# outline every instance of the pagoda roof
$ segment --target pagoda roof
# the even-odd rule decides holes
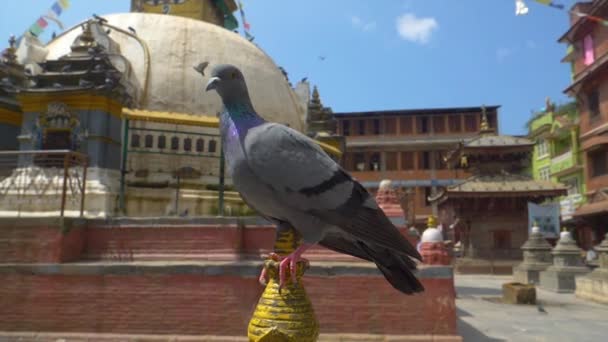
[[[524,146],[526,147],[534,145],[534,142],[526,138],[506,135],[497,135],[483,134],[465,142],[464,147],[467,148],[484,148],[489,147],[493,148],[498,147],[507,147]]]
[[[432,200],[436,200],[442,197],[526,197],[549,196],[558,196],[567,194],[567,188],[562,184],[544,180],[535,180],[527,176],[507,173],[503,173],[494,175],[477,175],[469,178],[460,183],[446,187],[440,194]]]

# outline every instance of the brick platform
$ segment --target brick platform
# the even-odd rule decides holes
[[[0,331],[10,332],[105,333],[121,334],[245,336],[248,322],[262,290],[256,279],[262,267],[259,255],[268,251],[274,238],[274,228],[268,226],[236,224],[235,219],[197,225],[169,223],[147,226],[143,224],[100,225],[96,222],[75,221],[58,228],[41,219],[20,221],[16,226],[0,221],[0,255],[7,261],[0,265]],[[418,336],[430,342],[435,335],[456,337],[455,295],[452,268],[448,266],[430,266],[421,268],[418,275],[426,289],[424,293],[411,296],[401,294],[389,285],[373,264],[337,254],[319,247],[306,254],[313,266],[304,277],[304,283],[321,326],[321,333],[343,336],[350,334],[397,335]]]

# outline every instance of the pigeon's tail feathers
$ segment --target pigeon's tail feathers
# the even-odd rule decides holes
[[[413,273],[416,268],[416,264],[413,260],[406,256],[395,253],[381,246],[370,246],[359,240],[357,243],[360,249],[375,263],[386,279],[394,288],[405,294],[412,294],[424,291],[423,286]]]

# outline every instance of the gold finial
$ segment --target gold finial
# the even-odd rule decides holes
[[[278,270],[279,262],[271,257],[265,261],[265,266],[269,280],[255,310],[248,327],[248,335],[249,341],[256,342],[312,342],[317,340],[319,329],[312,305],[300,280],[308,266],[306,262],[299,262],[296,269],[296,284],[289,281],[283,288],[279,289],[279,274]],[[300,235],[293,229],[285,229],[278,232],[274,247],[274,251],[281,256],[285,256],[293,252],[299,245]],[[292,277],[287,273],[287,279]]]
[[[315,85],[313,88],[312,97],[311,102],[315,104],[321,104],[320,98],[317,86]]]
[[[482,113],[481,130],[484,131],[488,130],[489,128],[485,104],[481,106]]]
[[[431,215],[430,215],[427,220],[427,228],[436,228],[437,226],[437,220],[435,216]]]
[[[16,51],[16,39],[14,35],[11,35],[9,39],[9,47],[5,49],[5,50],[2,55],[2,60],[4,63],[11,64],[16,64],[16,58],[17,60]]]

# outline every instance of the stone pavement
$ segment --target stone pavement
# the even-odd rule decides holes
[[[502,283],[513,281],[511,276],[473,275],[462,275],[456,274],[455,278],[457,297],[458,332],[467,341],[522,341],[572,341],[581,342],[608,341],[608,305],[599,304],[578,298],[571,294],[558,294],[542,290],[537,288],[537,300],[546,313],[541,313],[536,305],[519,305],[501,304]]]

